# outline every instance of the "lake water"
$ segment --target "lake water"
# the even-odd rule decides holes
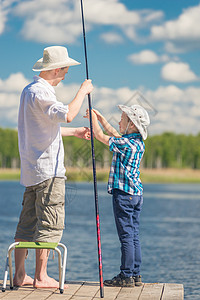
[[[185,299],[200,300],[200,185],[186,184],[145,184],[144,189],[144,204],[141,216],[141,227],[140,231],[143,261],[141,273],[145,282],[184,283]],[[66,274],[67,280],[81,280],[98,281],[98,263],[94,201],[93,183],[73,183],[67,182],[66,187],[66,228],[64,232],[62,242],[68,247],[67,273]],[[106,191],[106,183],[98,183],[98,190],[101,232],[103,275],[104,279],[109,279],[119,273],[120,257],[120,245],[117,236],[113,217],[111,196]],[[12,242],[21,207],[21,203],[24,189],[18,182],[0,182],[0,199],[1,203],[0,218],[0,279],[3,279],[7,249]],[[58,279],[58,268],[57,257],[53,261],[51,253],[48,265],[48,274]],[[34,251],[30,250],[26,265],[27,272],[34,277]]]

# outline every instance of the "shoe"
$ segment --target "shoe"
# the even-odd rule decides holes
[[[114,286],[121,287],[134,287],[135,285],[133,277],[124,277],[121,273],[119,274],[111,279],[112,280],[105,280],[104,283],[105,286],[111,286],[116,287]]]
[[[135,283],[135,286],[139,286],[143,285],[141,277],[143,276],[140,275],[136,275],[138,276],[133,276],[133,279]]]

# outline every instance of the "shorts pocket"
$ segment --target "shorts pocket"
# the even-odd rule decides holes
[[[43,205],[47,206],[56,205],[60,203],[62,203],[63,204],[65,200],[65,180],[62,178],[52,178],[45,182],[44,186],[41,186],[41,189],[37,191],[39,199],[40,197],[41,199],[41,201]]]
[[[59,204],[60,205],[53,206],[49,205],[44,207],[41,214],[40,222],[43,227],[45,227],[53,229],[64,229],[64,222],[65,216],[64,203],[63,205]]]
[[[53,229],[64,229],[65,207],[65,180],[62,178],[52,178],[52,179],[48,181],[48,184],[37,192],[38,195],[37,200],[37,212],[39,226],[46,227]]]

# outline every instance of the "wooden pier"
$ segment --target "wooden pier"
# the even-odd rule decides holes
[[[59,290],[55,289],[35,289],[30,286],[21,287],[17,289],[11,290],[9,288],[9,281],[5,292],[0,292],[0,299],[11,300],[23,300],[21,299],[30,300],[59,300],[57,299],[66,300],[91,300],[100,299],[99,288],[99,283],[93,282],[89,282],[67,281],[68,289],[65,289],[64,293],[60,294]],[[104,299],[107,300],[184,300],[184,290],[182,284],[162,283],[146,283],[139,287],[130,288],[110,287],[104,287]],[[1,285],[2,287],[2,280]]]

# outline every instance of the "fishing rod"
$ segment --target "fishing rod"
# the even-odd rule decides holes
[[[91,139],[92,160],[93,168],[93,175],[94,189],[95,201],[96,221],[97,238],[98,252],[99,271],[100,291],[100,298],[104,298],[103,280],[102,259],[101,248],[100,227],[100,219],[99,215],[98,196],[97,189],[96,168],[95,160],[94,143],[93,130],[92,119],[92,115],[91,110],[92,110],[90,93],[88,96],[89,116],[90,123]],[[85,54],[86,77],[88,80],[89,78],[88,64],[87,55],[86,39],[85,30],[85,26],[83,8],[83,4],[82,0],[80,0],[81,4],[82,25],[83,31],[84,50]]]

